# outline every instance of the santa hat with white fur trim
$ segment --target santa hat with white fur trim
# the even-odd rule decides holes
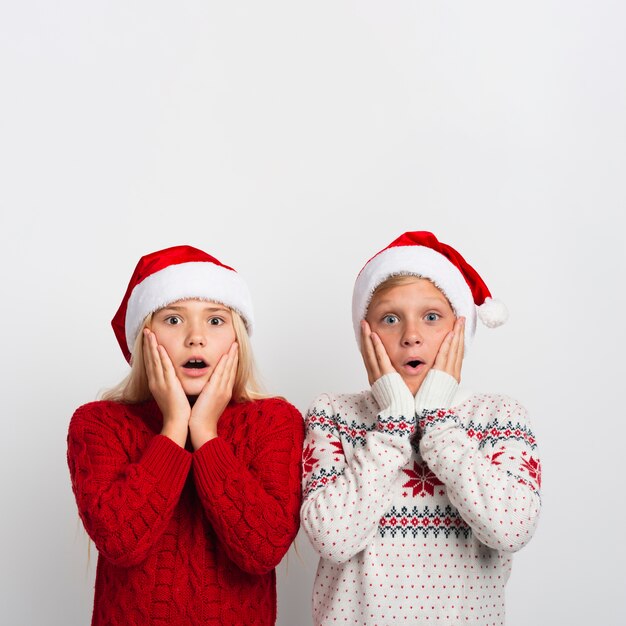
[[[250,294],[244,281],[234,269],[223,264],[215,258],[199,249],[184,245],[172,247],[143,256],[139,261],[132,276],[122,302],[111,323],[118,342],[126,359],[130,362],[132,348],[146,316],[167,305],[179,300],[196,298],[220,303],[238,312],[243,318],[248,334],[252,333],[253,313]]]
[[[403,234],[369,260],[358,275],[354,287],[352,308],[354,329],[359,345],[361,332],[360,323],[366,316],[370,301],[375,289],[389,277],[399,275],[418,275],[431,280],[447,297],[456,315],[466,317],[465,335],[467,344],[474,337],[477,315],[487,327],[494,328],[506,322],[508,313],[504,304],[491,298],[491,293],[482,279],[473,267],[469,265],[457,251],[450,246],[438,241],[433,233],[426,231],[416,231]]]

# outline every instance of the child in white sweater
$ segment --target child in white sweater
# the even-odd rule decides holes
[[[459,387],[464,349],[474,336],[477,315],[490,328],[506,321],[506,309],[493,299],[478,273],[454,250],[427,232],[405,233],[367,263],[357,278],[353,298],[353,322],[372,389],[358,394],[325,394],[316,399],[307,414],[304,453],[302,524],[320,557],[313,593],[313,615],[316,626],[332,624],[369,625],[439,625],[500,626],[504,624],[504,588],[511,570],[511,555],[531,539],[539,513],[540,464],[535,441],[525,409],[513,399],[499,395],[466,392]]]

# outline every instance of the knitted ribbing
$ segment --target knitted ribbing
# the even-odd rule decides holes
[[[94,402],[79,408],[71,420],[68,437],[68,462],[80,518],[99,551],[92,626],[198,626],[208,624],[274,625],[276,617],[275,569],[297,533],[301,473],[300,464],[303,424],[297,409],[280,399],[269,399],[229,405],[218,422],[218,436],[193,453],[160,434],[163,419],[154,401],[132,406],[111,402]]]

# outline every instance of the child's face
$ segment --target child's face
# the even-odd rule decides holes
[[[429,281],[424,279],[417,279],[412,283],[394,287],[384,291],[374,297],[369,307],[366,318],[373,332],[378,334],[386,350],[393,367],[398,371],[413,394],[417,392],[427,373],[432,367],[443,340],[452,329],[456,318],[450,305],[442,292]]]
[[[171,304],[153,314],[151,328],[155,335],[158,343],[165,348],[173,364],[176,373],[186,394],[190,396],[197,396],[209,379],[221,356],[227,352],[235,340],[235,334],[230,310],[221,304],[197,300],[182,300]]]

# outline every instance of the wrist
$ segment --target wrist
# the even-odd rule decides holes
[[[190,437],[193,448],[196,450],[203,446],[208,441],[217,437],[218,436],[216,427],[209,426],[201,424],[194,424],[190,423],[189,428]]]
[[[181,447],[184,448],[187,440],[188,428],[186,423],[170,423],[163,424],[163,427],[160,434],[168,438]]]

